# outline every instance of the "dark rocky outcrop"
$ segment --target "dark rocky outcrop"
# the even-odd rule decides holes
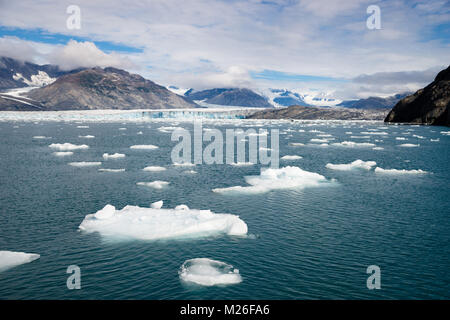
[[[361,110],[342,108],[325,108],[305,106],[290,106],[292,107],[276,109],[259,111],[247,117],[249,119],[292,119],[315,120],[381,120],[385,118],[386,113],[381,110]]]
[[[450,115],[449,111],[450,97],[450,65],[447,69],[443,70],[438,74],[433,82],[424,88],[419,90],[415,93],[399,101],[390,112],[385,119],[385,122],[411,123],[450,126]]]
[[[164,87],[159,85],[136,74],[131,74],[126,71],[109,67],[111,68],[94,68],[88,69],[75,73],[61,76],[53,83],[44,87],[32,90],[27,95],[28,98],[38,102],[47,110],[76,110],[99,109],[156,109],[189,108],[197,107],[197,105],[183,97],[175,94]]]

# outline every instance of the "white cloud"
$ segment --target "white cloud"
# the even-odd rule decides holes
[[[134,66],[128,58],[123,57],[116,53],[112,53],[108,54],[98,49],[93,42],[78,42],[74,40],[70,40],[65,46],[55,48],[55,50],[49,54],[48,59],[50,63],[58,65],[62,70],[69,70],[82,67],[84,68],[95,67],[108,67],[108,66],[127,69],[131,68]]]

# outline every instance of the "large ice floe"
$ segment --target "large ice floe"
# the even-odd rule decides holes
[[[320,174],[303,170],[298,167],[290,166],[276,169],[272,168],[262,169],[259,176],[245,176],[244,179],[250,186],[234,186],[230,187],[213,189],[213,192],[222,193],[250,193],[250,194],[267,192],[271,190],[282,189],[301,189],[309,187],[314,187],[323,186],[331,183],[332,182]]]
[[[347,171],[355,169],[362,169],[369,170],[376,165],[376,161],[367,161],[359,160],[359,159],[347,164],[334,164],[330,163],[326,164],[326,168],[334,170]]]
[[[14,267],[23,264],[31,262],[41,257],[39,254],[26,253],[22,252],[4,251],[0,251],[0,272]]]
[[[55,143],[49,145],[50,148],[55,149],[62,151],[66,151],[82,149],[88,149],[89,147],[89,146],[84,144],[80,145],[77,145],[69,143]]]
[[[223,262],[206,258],[196,258],[194,259],[186,260],[180,268],[179,273],[180,280],[187,283],[193,283],[199,285],[206,286],[225,285],[236,284],[243,281],[238,269],[233,268],[233,266]]]
[[[209,210],[204,210],[190,209],[184,205],[178,206],[174,209],[167,209],[161,208],[163,202],[157,202],[152,204],[152,208],[147,208],[127,205],[123,209],[117,210],[113,205],[108,205],[94,214],[88,214],[80,224],[79,229],[87,233],[98,232],[103,236],[124,239],[134,239],[149,240],[195,238],[223,235],[238,236],[245,236],[248,230],[247,224],[236,215],[230,214],[214,213]]]

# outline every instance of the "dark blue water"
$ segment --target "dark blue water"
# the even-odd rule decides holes
[[[41,122],[0,122],[0,249],[41,254],[40,259],[0,273],[0,299],[450,299],[450,163],[450,137],[440,133],[448,127],[386,126],[382,123],[338,122],[308,124],[282,122],[264,123],[264,128],[280,128],[280,155],[301,155],[303,159],[280,163],[294,166],[338,180],[335,186],[298,190],[275,190],[261,194],[231,196],[211,192],[215,188],[245,184],[244,175],[259,175],[259,166],[237,167],[226,165],[196,165],[197,174],[184,174],[188,168],[171,166],[170,153],[175,143],[170,141],[170,133],[158,132],[157,127],[175,125],[169,122],[129,123],[89,123],[87,129],[77,128],[77,123]],[[120,208],[128,204],[148,207],[150,203],[161,199],[168,209],[182,203],[194,208],[239,215],[248,225],[251,237],[239,238],[226,236],[199,239],[163,241],[109,241],[99,235],[79,232],[78,226],[87,214],[94,213],[108,203]],[[221,260],[238,268],[243,278],[243,283],[222,287],[188,286],[180,282],[177,271],[185,260],[199,257]],[[377,175],[373,170],[336,171],[325,168],[326,163],[349,163],[357,159],[376,161],[378,166],[387,169],[423,169],[428,174]],[[313,129],[333,135],[335,141],[371,142],[385,149],[305,146],[293,147],[288,142],[307,142],[318,135]],[[76,151],[70,157],[55,157],[48,144],[66,142],[90,145],[89,149]],[[81,267],[81,290],[68,290],[66,269],[70,264]],[[381,267],[381,290],[368,290],[366,269],[370,264]],[[101,168],[126,168],[124,173],[99,172],[97,167],[76,168],[66,164],[73,161],[103,161]],[[168,188],[159,190],[136,186],[137,181],[170,180]],[[203,125],[224,130],[254,123],[236,120],[228,123]],[[390,134],[362,139],[350,138],[350,134],[360,136],[371,128]],[[159,146],[158,150],[146,151],[130,150],[129,145],[152,144]],[[106,152],[127,154],[125,159],[104,161],[101,155]],[[161,172],[143,172],[142,168],[149,165],[166,166],[168,170]],[[403,143],[421,144],[413,148],[398,147]],[[94,135],[95,139],[81,139],[78,135]],[[50,136],[48,140],[33,139],[32,136]],[[192,129],[192,123],[174,124]],[[398,136],[408,137],[407,141],[394,140]]]

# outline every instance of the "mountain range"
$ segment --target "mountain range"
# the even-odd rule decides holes
[[[205,104],[219,105],[228,106],[235,106],[269,108],[273,107],[264,96],[260,95],[249,89],[241,88],[216,88],[200,91],[189,90],[183,95],[192,101],[200,101]]]

